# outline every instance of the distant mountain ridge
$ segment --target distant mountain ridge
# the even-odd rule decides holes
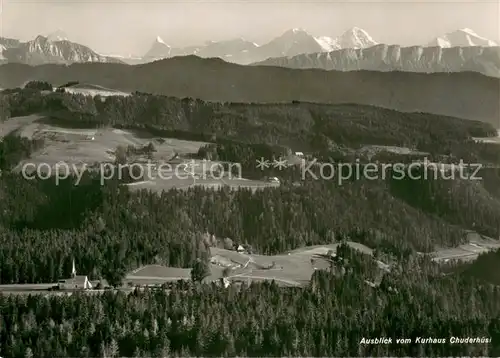
[[[94,84],[128,93],[137,91],[183,98],[188,97],[221,102],[253,102],[270,103],[298,101],[339,104],[351,103],[377,106],[405,112],[425,112],[487,122],[499,129],[500,107],[500,79],[471,72],[451,73],[435,73],[352,71],[348,72],[316,70],[301,70],[278,67],[260,66],[245,66],[229,63],[219,59],[204,59],[194,56],[172,58],[136,66],[101,63],[72,64],[68,66],[58,65],[29,66],[18,64],[8,64],[0,66],[0,88],[18,87],[31,80],[43,80],[59,86],[72,81]]]
[[[20,42],[19,40],[10,38],[0,37],[0,64],[4,62],[7,62],[7,58],[4,56],[4,52],[6,49],[13,48],[19,46]]]
[[[327,36],[315,37],[302,28],[295,28],[287,31],[261,46],[241,38],[227,41],[213,42],[204,45],[182,48],[171,48],[159,36],[143,59],[143,62],[192,54],[205,58],[218,57],[230,62],[241,64],[248,64],[260,62],[276,58],[288,58],[296,56],[330,52],[341,50],[359,50],[371,48],[377,45],[403,47],[396,45],[388,45],[382,44],[375,40],[364,30],[357,27],[353,27],[335,38]],[[436,38],[427,45],[423,46],[413,46],[407,48],[432,47],[450,48],[455,47],[489,47],[496,46],[495,42],[480,36],[470,29],[461,29]],[[212,50],[205,50],[212,45]],[[399,69],[404,70],[404,65]]]
[[[450,50],[455,47],[494,47],[496,43],[478,35],[472,30],[467,28],[448,33],[434,39],[426,46],[403,47],[396,45],[380,44],[361,28],[353,27],[337,37],[322,36],[316,37],[300,27],[291,29],[261,46],[242,37],[225,41],[210,41],[199,46],[177,47],[169,46],[159,35],[153,42],[149,50],[144,56],[125,56],[101,55],[86,46],[69,41],[67,36],[61,29],[55,32],[24,43],[17,40],[0,38],[0,63],[13,62],[37,65],[49,63],[116,62],[137,65],[171,57],[194,55],[204,58],[220,58],[228,62],[247,65],[261,63],[300,68],[308,67],[347,70],[356,69],[418,71],[452,71],[459,70],[476,71],[490,75],[496,76],[497,70],[496,60],[484,57],[486,52],[478,50]],[[446,57],[450,54],[456,54],[457,58],[443,62],[442,57]],[[468,59],[469,52],[478,58]],[[451,49],[444,51],[429,48]],[[309,55],[318,58],[313,61]],[[330,61],[332,54],[336,58]],[[369,59],[367,55],[376,56]],[[300,56],[292,60],[287,59]],[[385,53],[389,54],[387,59]],[[324,64],[315,63],[319,61]]]
[[[381,44],[367,48],[338,50],[330,52],[320,52],[313,54],[303,54],[292,57],[273,58],[254,64],[256,65],[275,66],[299,69],[317,69],[347,71],[361,70],[384,71],[431,72],[455,72],[470,71],[477,72],[494,77],[500,77],[500,47],[482,47],[478,46],[470,47],[424,47],[418,46],[408,47],[392,46]]]
[[[241,38],[225,41],[221,41],[217,42],[213,41],[208,42],[202,46],[194,46],[178,48],[170,46],[164,42],[162,38],[158,36],[152,45],[150,49],[143,58],[144,62],[150,62],[155,60],[180,56],[196,55],[205,58],[211,58],[220,57],[230,61],[233,56],[235,60],[239,53],[242,61],[245,61],[243,55],[251,51],[259,46],[254,43]]]
[[[46,37],[40,35],[28,42],[22,42],[18,40],[0,38],[0,57],[4,62],[15,63],[21,63],[31,65],[39,65],[51,63],[58,64],[65,64],[89,62],[118,63],[123,62],[113,57],[100,55],[88,47],[74,42],[69,41],[62,31],[58,31],[55,33],[51,34]]]
[[[145,62],[178,56],[195,55],[204,58],[218,57],[230,62],[241,64],[248,64],[269,58],[285,56],[294,56],[300,54],[327,51],[348,47],[351,48],[362,48],[374,45],[378,43],[364,30],[354,27],[335,39],[327,36],[315,37],[302,28],[295,28],[287,31],[267,43],[260,45],[242,38],[216,42],[212,41],[200,46],[194,46],[179,48],[172,47],[164,42],[162,38],[158,36],[152,45],[150,49],[143,58]]]

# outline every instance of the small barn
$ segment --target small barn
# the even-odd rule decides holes
[[[221,287],[227,288],[231,285],[231,281],[228,279],[224,277],[225,278],[221,278],[217,281],[216,282],[217,285]]]
[[[239,253],[245,252],[245,248],[241,245],[238,245],[237,250],[237,252],[241,252]]]

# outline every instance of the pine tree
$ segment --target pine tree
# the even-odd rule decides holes
[[[31,348],[29,347],[27,347],[25,351],[24,356],[26,358],[33,358],[33,353]]]
[[[119,347],[115,339],[112,339],[109,345],[108,350],[109,353],[108,353],[110,357],[115,357],[119,356]]]
[[[198,259],[197,259],[194,264],[192,269],[191,270],[191,278],[193,282],[200,282],[211,273],[210,272],[208,265],[204,260]]]

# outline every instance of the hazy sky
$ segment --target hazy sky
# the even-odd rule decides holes
[[[140,1],[120,0],[0,0],[3,4],[0,20],[0,36],[29,40],[40,34],[47,34],[60,28],[68,35],[69,39],[89,46],[100,53],[111,54],[145,54],[158,34],[172,46],[197,45],[209,40],[220,40],[243,37],[261,44],[291,28],[303,28],[316,36],[338,36],[344,31],[354,26],[364,29],[378,42],[406,45],[425,44],[437,36],[467,26],[480,35],[495,41],[500,40],[500,0],[476,1],[369,1],[256,1],[235,0],[223,1],[190,1],[146,0]]]

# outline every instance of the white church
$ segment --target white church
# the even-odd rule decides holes
[[[76,272],[75,262],[73,259],[73,264],[71,278],[58,281],[58,286],[60,290],[79,290],[92,289],[92,286],[87,276],[77,275]]]

